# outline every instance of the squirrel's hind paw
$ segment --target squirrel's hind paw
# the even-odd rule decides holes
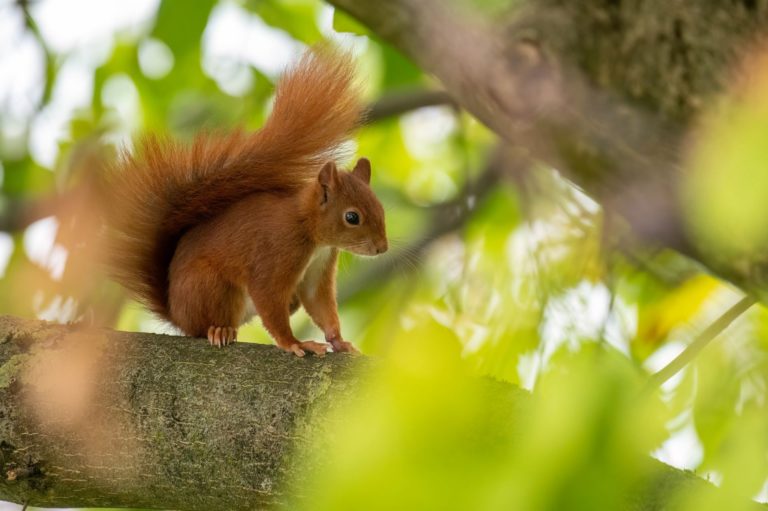
[[[231,327],[220,327],[210,326],[207,335],[210,345],[220,348],[227,345],[232,344],[237,341],[237,328]]]

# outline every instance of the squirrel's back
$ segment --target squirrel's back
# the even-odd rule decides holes
[[[188,144],[152,135],[139,138],[132,154],[125,153],[108,177],[112,199],[108,233],[108,263],[112,276],[154,312],[168,318],[168,269],[180,237],[190,228],[215,216],[233,203],[253,193],[268,191],[293,192],[315,177],[324,162],[336,159],[339,147],[361,120],[362,105],[354,77],[354,67],[350,56],[322,45],[308,51],[278,82],[273,110],[264,126],[254,134],[237,131],[227,135],[201,134]]]

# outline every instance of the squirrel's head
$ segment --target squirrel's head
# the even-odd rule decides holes
[[[383,207],[369,186],[371,173],[370,161],[362,157],[351,172],[340,172],[333,162],[326,163],[319,172],[315,186],[316,192],[314,196],[320,211],[316,234],[318,241],[360,255],[373,256],[386,252],[388,248]]]

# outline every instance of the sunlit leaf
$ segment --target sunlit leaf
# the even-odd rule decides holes
[[[20,160],[6,160],[2,162],[4,170],[4,178],[2,184],[2,190],[4,195],[11,197],[19,197],[40,195],[45,193],[52,192],[54,188],[54,174],[48,170],[35,163],[30,156],[27,156]]]
[[[399,52],[388,45],[382,45],[380,49],[383,65],[383,87],[384,91],[394,90],[416,85],[423,81],[423,72]]]
[[[322,40],[322,35],[317,25],[319,3],[313,1],[299,0],[251,0],[245,4],[250,9],[257,13],[263,21],[272,26],[284,30],[296,39],[310,45]]]
[[[359,35],[369,35],[370,31],[366,27],[346,13],[336,8],[333,15],[333,28],[338,32],[344,32]]]
[[[732,95],[723,102],[719,109],[709,115],[695,139],[688,164],[689,170],[686,188],[688,220],[701,244],[711,250],[720,252],[719,257],[725,259],[735,257],[747,258],[762,257],[768,247],[768,174],[765,170],[765,163],[768,159],[768,145],[765,140],[768,129],[768,104],[763,93],[768,87],[768,52],[764,51],[750,60],[748,73],[751,79],[732,91]]]
[[[721,285],[715,278],[705,275],[699,275],[688,280],[678,287],[652,301],[643,303],[638,312],[638,331],[632,345],[633,352],[642,360],[646,357],[665,341],[672,330],[691,321],[700,311],[702,307],[713,294]]]
[[[159,7],[155,24],[151,35],[162,41],[172,48],[175,55],[182,55],[192,52],[196,52],[199,47],[201,35],[206,25],[211,11],[216,3],[215,0],[198,0],[191,2],[180,0],[164,0]]]

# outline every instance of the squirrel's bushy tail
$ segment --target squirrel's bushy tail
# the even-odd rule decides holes
[[[145,136],[137,140],[133,154],[124,154],[108,177],[113,200],[108,229],[109,266],[112,276],[155,313],[168,318],[168,269],[179,239],[186,230],[211,218],[245,196],[262,191],[295,190],[315,177],[323,163],[336,158],[340,145],[360,122],[362,105],[354,76],[352,57],[329,46],[318,46],[308,51],[278,82],[273,110],[262,129],[254,133],[238,131],[226,135],[202,134],[189,144],[154,136]]]

